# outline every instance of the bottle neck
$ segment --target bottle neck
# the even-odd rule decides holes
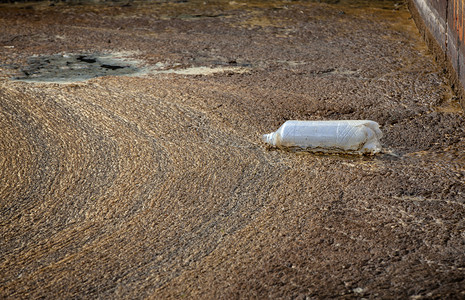
[[[274,138],[275,134],[274,132],[272,133],[263,135],[262,138],[263,142],[264,142],[273,146],[275,146],[275,140]]]

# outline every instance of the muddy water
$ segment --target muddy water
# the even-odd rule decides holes
[[[114,76],[136,74],[143,72],[134,66],[138,62],[126,61],[121,58],[108,57],[110,55],[80,54],[56,54],[54,55],[44,55],[34,56],[28,59],[28,64],[17,73],[21,73],[16,77],[12,78],[16,80],[32,82],[69,83],[86,80],[92,78],[103,76]]]
[[[424,46],[404,5],[391,1],[214,1],[158,1],[125,3],[73,5],[41,3],[0,6],[0,223],[0,296],[10,298],[96,298],[297,298],[314,297],[379,298],[464,297],[465,195],[464,117],[440,70]],[[382,125],[384,153],[371,157],[294,154],[265,148],[259,136],[275,130],[287,119],[372,119]],[[31,56],[120,52],[155,72],[133,77],[110,75],[67,84],[18,82],[10,79],[26,67]]]

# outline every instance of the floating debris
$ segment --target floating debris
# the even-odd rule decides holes
[[[378,123],[368,120],[348,120],[326,121],[300,121],[288,120],[277,131],[272,133],[263,135],[262,139],[266,143],[279,148],[295,151],[301,151],[350,154],[375,154],[381,151],[381,146],[379,140],[382,136]]]

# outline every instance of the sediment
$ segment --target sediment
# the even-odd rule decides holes
[[[424,44],[406,6],[392,1],[146,1],[123,3],[21,3],[0,5],[0,278],[0,298],[151,298],[156,299],[307,298],[465,298],[465,153],[464,115],[445,75]],[[356,156],[299,154],[266,148],[260,137],[290,119],[305,120],[369,119],[381,124],[383,152],[372,157]],[[30,57],[81,53],[123,56],[152,71],[133,76],[102,76],[83,81],[61,83],[14,80],[27,68]]]

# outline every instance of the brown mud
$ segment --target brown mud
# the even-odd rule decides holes
[[[465,298],[465,120],[443,73],[425,47],[405,5],[390,1],[154,1],[72,4],[44,2],[0,5],[0,298],[195,298],[199,299],[264,298]],[[259,136],[275,130],[287,119],[371,119],[382,125],[384,153],[373,157],[298,154],[265,148]],[[52,82],[35,83],[11,80],[27,68],[30,57],[63,54],[94,54],[122,55],[140,63],[139,67],[156,71],[137,76],[107,76],[63,84]]]

